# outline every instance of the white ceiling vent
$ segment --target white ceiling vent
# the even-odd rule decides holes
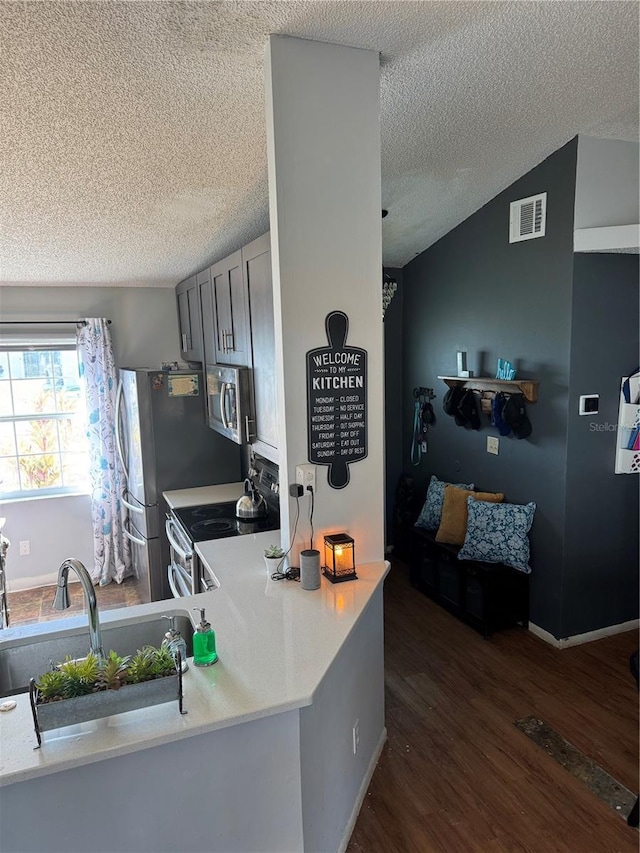
[[[547,192],[512,202],[510,206],[509,241],[511,243],[545,236]]]

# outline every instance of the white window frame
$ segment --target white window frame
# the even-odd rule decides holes
[[[49,341],[34,341],[32,337],[21,339],[20,335],[13,334],[9,343],[0,339],[0,353],[16,352],[71,351],[76,352],[76,345],[73,338],[67,334],[63,337]],[[19,501],[75,495],[89,494],[90,486],[88,481],[84,486],[58,486],[36,489],[23,489],[11,491],[4,491],[0,482],[0,500],[7,503]],[[33,413],[18,415],[0,415],[0,423],[14,423],[36,419]],[[65,411],[47,412],[40,420],[64,420],[69,418],[71,412]],[[57,456],[62,465],[62,452],[59,448],[51,453]],[[17,461],[26,454],[19,454],[17,445],[15,457]],[[78,370],[78,383],[83,394],[82,383]],[[90,461],[88,451],[86,461],[88,470]],[[12,382],[14,378],[10,377],[8,381]]]

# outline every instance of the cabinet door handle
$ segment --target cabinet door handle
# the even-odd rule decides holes
[[[227,344],[228,348],[228,352],[233,352],[235,348],[234,345],[233,333],[232,329],[227,331],[228,338],[228,342]]]
[[[182,337],[182,350],[184,353],[187,349],[187,336],[184,332],[181,337]]]
[[[250,444],[257,436],[251,432],[250,423],[255,423],[255,420],[250,418],[246,414],[245,419],[246,441]]]

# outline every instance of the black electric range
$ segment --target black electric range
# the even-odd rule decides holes
[[[183,508],[175,508],[171,511],[176,516],[192,543],[212,540],[278,529],[280,525],[279,512],[273,507],[268,505],[267,514],[255,520],[237,518],[235,513],[236,501]]]
[[[254,489],[263,497],[266,513],[255,520],[243,519],[236,517],[236,501],[232,501],[180,508],[174,508],[171,512],[192,545],[197,542],[207,541],[279,529],[280,525],[279,498],[279,469],[276,464],[252,453],[247,478]],[[238,499],[242,496],[239,492]]]

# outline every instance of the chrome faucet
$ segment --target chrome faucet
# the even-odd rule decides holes
[[[90,641],[91,652],[100,658],[105,658],[102,646],[97,602],[92,581],[84,565],[77,559],[69,558],[64,561],[58,570],[58,583],[53,603],[53,607],[57,610],[67,609],[70,605],[68,590],[68,577],[69,569],[73,569],[81,582],[88,610]]]

